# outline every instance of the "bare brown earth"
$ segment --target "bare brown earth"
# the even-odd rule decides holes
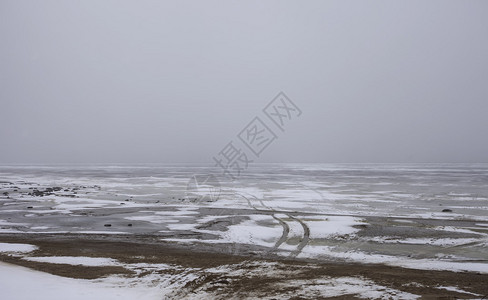
[[[31,256],[80,256],[112,258],[124,263],[162,263],[180,266],[186,268],[198,268],[203,270],[200,277],[187,283],[185,287],[176,293],[174,298],[185,298],[185,295],[201,291],[218,293],[222,298],[237,297],[252,293],[261,297],[268,297],[285,292],[293,296],[296,286],[287,287],[280,286],[279,283],[292,280],[310,282],[320,278],[329,277],[358,276],[386,287],[422,296],[422,299],[461,299],[486,298],[488,294],[488,274],[468,272],[433,271],[411,269],[374,264],[367,264],[289,259],[285,259],[270,255],[265,257],[258,255],[251,249],[239,248],[236,254],[235,247],[226,246],[185,245],[163,242],[153,236],[143,236],[73,235],[63,234],[43,235],[21,234],[1,234],[0,242],[23,243],[33,244],[39,247]],[[93,279],[113,274],[121,274],[125,276],[137,276],[127,269],[117,266],[92,267],[45,263],[23,260],[19,257],[0,254],[0,260],[6,262],[61,276],[74,278]],[[205,269],[238,264],[249,271],[246,276],[221,273],[205,273]],[[253,272],[261,263],[278,262],[279,272],[265,274]],[[479,297],[469,294],[439,289],[440,286],[456,286],[468,292],[484,296]],[[289,299],[317,299],[317,297],[302,296],[298,297],[290,296]],[[350,299],[352,296],[343,296],[335,299]]]

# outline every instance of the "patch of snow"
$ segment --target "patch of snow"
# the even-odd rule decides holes
[[[25,260],[39,262],[44,262],[56,264],[65,264],[87,266],[116,266],[121,264],[117,260],[108,258],[83,257],[61,256],[49,256],[47,257],[24,257],[23,259]]]
[[[480,296],[484,296],[482,295],[473,293],[469,292],[468,292],[459,288],[455,286],[439,286],[438,289],[447,290],[445,291],[455,292],[463,294],[467,294],[480,297]]]
[[[121,286],[110,284],[107,280],[100,282],[78,279],[74,279],[62,277],[0,262],[0,287],[2,298],[12,300],[34,299],[65,300],[63,299],[78,300],[126,300],[138,299],[145,300],[161,299],[161,294],[159,289],[155,288],[148,288]]]
[[[38,247],[33,245],[28,244],[10,243],[0,243],[0,252],[3,253],[28,253],[34,251],[38,249]]]
[[[436,259],[417,259],[400,256],[394,256],[378,254],[370,254],[358,251],[336,251],[334,247],[326,246],[309,246],[304,248],[298,257],[315,258],[326,257],[364,263],[370,263],[383,264],[408,268],[424,270],[436,270],[460,272],[464,271],[473,272],[488,273],[488,263],[472,262],[459,262]],[[277,253],[282,255],[286,255],[286,253]]]
[[[167,227],[171,230],[183,230],[188,231],[196,230],[196,228],[197,224],[186,224],[179,223],[175,224],[168,224]]]
[[[399,238],[380,236],[382,237],[375,237],[369,238],[369,241],[372,241],[380,243],[405,244],[431,245],[434,246],[456,246],[463,245],[471,243],[480,242],[480,239],[472,238]]]
[[[168,222],[168,218],[167,216],[163,216],[152,215],[148,216],[137,216],[125,217],[124,219],[128,220],[137,221],[145,221],[150,223],[159,224],[163,224]]]
[[[171,216],[187,216],[196,214],[200,214],[196,211],[183,209],[179,209],[176,211],[159,211],[154,213],[158,215]]]
[[[448,291],[452,291],[460,293],[473,295],[476,296],[482,296],[482,295],[465,291],[457,287],[449,286],[439,286],[438,289],[443,289]]]
[[[132,234],[127,232],[112,231],[78,231],[75,233],[86,234]]]
[[[266,246],[273,246],[277,239],[281,236],[282,230],[280,225],[269,215],[250,215],[250,220],[243,221],[239,224],[229,226],[227,231],[223,232],[218,232],[225,241],[232,243],[252,244]],[[256,223],[266,221],[275,225],[274,227],[266,226],[261,226]]]
[[[420,296],[390,288],[376,284],[372,281],[357,277],[340,277],[338,278],[326,278],[315,280],[311,282],[307,281],[298,281],[279,283],[276,285],[286,287],[297,285],[302,287],[298,292],[294,291],[294,296],[315,297],[337,297],[347,295],[370,299],[416,299]]]
[[[356,225],[367,224],[362,222],[358,218],[347,216],[309,216],[303,217],[303,216],[298,218],[302,219],[310,229],[310,238],[328,238],[332,236],[351,234],[355,233],[360,230],[352,226]]]

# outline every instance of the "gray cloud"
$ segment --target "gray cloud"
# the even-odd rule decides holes
[[[488,121],[485,115],[488,110],[488,25],[486,1],[356,1],[85,1],[3,1],[0,6],[0,163],[105,162],[208,162],[282,89],[304,112],[262,155],[260,162],[488,162]]]

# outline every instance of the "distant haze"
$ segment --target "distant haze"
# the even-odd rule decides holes
[[[302,111],[256,161],[263,162],[488,162],[488,1],[144,1],[31,1],[1,0],[0,5],[0,163],[71,163],[208,162],[250,122],[279,91],[285,92]]]

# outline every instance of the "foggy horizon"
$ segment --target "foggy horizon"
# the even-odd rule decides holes
[[[488,84],[488,21],[486,14],[488,3],[484,1],[427,1],[394,2],[310,1],[303,3],[287,1],[208,2],[106,1],[63,2],[49,1],[0,1],[0,164],[62,164],[213,163],[212,158],[231,141],[245,150],[237,135],[256,117],[269,122],[262,110],[282,91],[302,112],[281,130],[272,123],[267,124],[278,138],[258,156],[249,157],[256,163],[488,163]]]

